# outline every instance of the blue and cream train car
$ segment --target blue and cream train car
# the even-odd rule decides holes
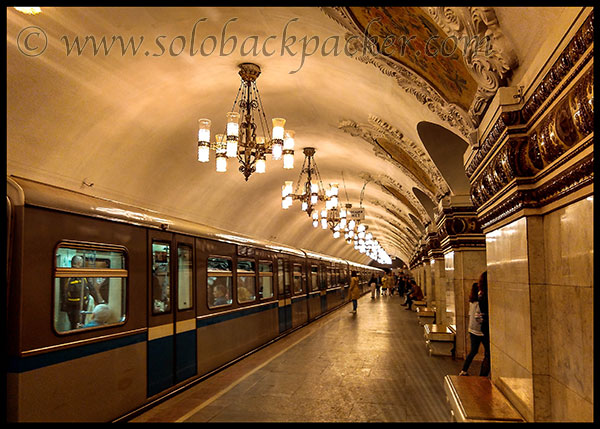
[[[346,303],[350,271],[359,271],[363,289],[370,274],[382,270],[309,251],[257,240],[143,209],[16,177],[7,177],[7,375],[6,408],[8,421],[112,421],[121,419],[218,370],[254,350]]]

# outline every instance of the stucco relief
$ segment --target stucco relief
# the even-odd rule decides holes
[[[389,222],[393,225],[403,234],[408,233],[409,243],[414,241],[413,246],[418,240],[418,235],[413,229],[418,229],[410,219],[406,216],[402,215],[402,210],[390,203],[377,200],[368,201],[370,204],[384,208],[391,216],[399,222]]]
[[[370,46],[365,46],[365,35],[363,30],[354,20],[347,8],[341,7],[323,7],[322,9],[325,14],[347,30],[345,37],[349,51],[358,53],[353,57],[361,62],[375,66],[384,74],[394,78],[399,86],[414,97],[422,104],[449,124],[470,143],[474,143],[474,138],[476,127],[467,111],[457,104],[448,102],[428,81],[402,63],[388,56],[370,54],[374,49]]]
[[[427,7],[429,14],[434,20],[449,36],[454,37],[459,41],[475,41],[471,43],[458,43],[462,53],[462,57],[478,84],[478,88],[472,104],[469,110],[469,115],[474,124],[478,124],[489,102],[500,86],[504,84],[509,73],[518,66],[518,58],[501,30],[494,11],[492,7]],[[478,41],[482,41],[481,46]]]
[[[437,168],[427,153],[416,144],[408,139],[398,130],[380,118],[370,115],[368,124],[362,124],[349,120],[341,120],[337,127],[353,136],[359,137],[372,145],[373,151],[376,156],[389,162],[399,169],[415,183],[416,187],[420,189],[430,197],[432,201],[437,201],[445,194],[449,193],[450,189]]]
[[[359,173],[359,175],[363,180],[377,184],[381,189],[384,192],[403,204],[407,208],[407,212],[413,213],[421,222],[425,223],[429,218],[427,213],[413,193],[405,190],[403,186],[389,176],[382,174],[374,176],[366,172]]]

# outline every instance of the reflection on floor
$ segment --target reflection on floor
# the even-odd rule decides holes
[[[357,314],[349,313],[350,304],[250,356],[132,420],[136,422],[353,422],[450,422],[450,416],[443,388],[444,374],[458,374],[463,361],[445,357],[428,357],[423,336],[423,327],[419,326],[415,312],[404,311],[399,295],[371,300],[369,294],[360,298]]]

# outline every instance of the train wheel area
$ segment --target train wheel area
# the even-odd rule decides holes
[[[463,361],[449,357],[429,356],[424,344],[423,329],[418,323],[414,312],[405,312],[400,296],[381,296],[371,301],[368,293],[358,300],[358,310],[354,314],[349,303],[250,355],[216,374],[129,420],[131,422],[409,422],[450,422],[451,416],[443,389],[445,375],[459,373]]]

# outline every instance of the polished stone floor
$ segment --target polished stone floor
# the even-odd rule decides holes
[[[416,313],[405,310],[398,295],[371,300],[368,294],[359,299],[357,314],[350,313],[351,303],[276,342],[131,420],[133,422],[450,422],[450,415],[444,397],[443,378],[445,374],[458,374],[463,361],[445,357],[430,357],[426,351],[422,327],[418,325]]]

